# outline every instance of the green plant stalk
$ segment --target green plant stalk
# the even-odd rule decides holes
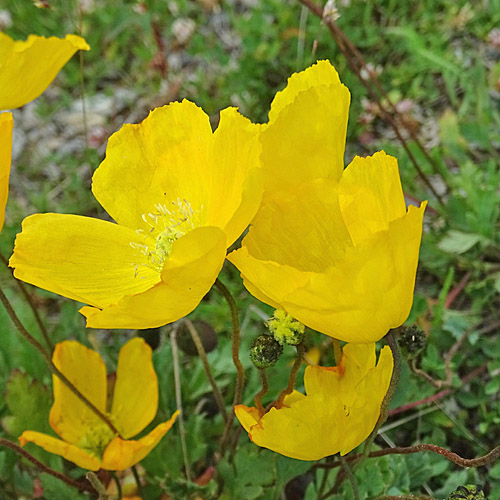
[[[351,485],[354,498],[354,500],[360,500],[359,486],[351,468],[348,461],[344,457],[340,456],[340,462],[345,474],[349,480]]]
[[[0,445],[10,449],[11,450],[20,455],[35,465],[39,470],[52,476],[81,491],[85,491],[91,493],[95,493],[92,487],[83,483],[81,483],[45,465],[20,446],[10,441],[0,437]]]
[[[86,475],[87,480],[89,481],[95,490],[98,494],[98,499],[101,500],[107,500],[108,498],[105,488],[101,481],[100,481],[95,473],[91,471],[89,471]]]
[[[340,345],[340,341],[338,339],[332,338],[333,341],[334,357],[336,365],[339,367],[342,356],[342,350]]]
[[[77,398],[95,413],[98,417],[102,419],[115,434],[119,436],[121,435],[108,417],[102,412],[77,389],[74,385],[57,367],[53,362],[50,355],[37,339],[32,336],[26,329],[19,319],[8,299],[2,290],[0,288],[0,299],[10,318],[16,327],[18,331],[43,357],[53,374],[59,378],[73,393]]]
[[[221,456],[223,456],[226,448],[230,433],[231,427],[235,416],[233,407],[241,403],[244,384],[244,369],[239,357],[240,333],[238,312],[235,300],[226,286],[217,278],[215,285],[221,293],[226,301],[230,309],[232,322],[232,357],[237,373],[233,403],[232,402],[233,408],[227,420],[221,440]]]
[[[205,373],[210,384],[211,385],[215,400],[219,410],[223,418],[224,422],[227,422],[228,417],[223,398],[214,378],[209,365],[206,353],[198,333],[193,323],[188,319],[184,319],[184,322],[191,336],[203,365]]]

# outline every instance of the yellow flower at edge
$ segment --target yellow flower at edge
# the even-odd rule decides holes
[[[306,367],[304,379],[306,395],[296,391],[285,397],[282,407],[273,409],[261,416],[256,408],[239,405],[235,406],[235,414],[253,442],[257,445],[295,459],[315,461],[339,452],[342,456],[348,453],[364,441],[374,429],[380,414],[380,406],[389,386],[393,368],[393,359],[389,347],[383,347],[376,366],[375,344],[349,344],[344,347],[340,365],[333,367],[311,366]]]
[[[9,180],[11,163],[12,143],[13,117],[11,113],[1,113],[0,116],[0,231],[2,230],[5,218],[5,210],[8,194]]]
[[[47,38],[30,34],[26,41],[15,41],[4,33],[0,32],[0,109],[13,109],[24,105],[33,100],[43,93],[53,80],[59,71],[77,50],[89,50],[90,48],[83,38],[70,34],[63,39],[52,37]]]
[[[243,232],[257,211],[262,194],[258,136],[259,128],[232,108],[222,110],[218,129],[213,134],[207,115],[193,103],[184,100],[156,109],[140,124],[124,126],[109,139],[105,158],[93,176],[92,192],[117,224],[93,218],[59,214],[32,215],[23,221],[23,230],[17,237],[10,263],[16,278],[89,305],[80,310],[87,317],[87,326],[95,328],[146,328],[160,326],[179,319],[192,311],[214,283],[226,257],[226,250]]]
[[[339,100],[342,94],[322,94],[325,79],[333,80],[336,73],[330,64],[325,61],[291,77],[287,88],[280,94],[280,102],[286,99],[281,94],[288,95],[288,106],[279,109],[262,131],[262,167],[266,188],[260,208],[240,248],[227,257],[240,271],[246,287],[255,297],[277,309],[281,309],[306,326],[346,342],[367,343],[378,341],[389,329],[400,326],[406,319],[412,305],[425,202],[419,208],[411,206],[407,212],[396,160],[382,152],[366,158],[356,157],[344,171],[338,154],[333,156],[331,146],[345,140],[344,128],[322,122],[326,114],[332,121],[334,104],[328,99]],[[280,119],[284,111],[306,125],[307,136],[316,149],[309,153],[305,146],[289,121]],[[281,136],[286,143],[275,149],[265,138]],[[340,84],[332,84],[331,89],[343,90]],[[298,162],[286,162],[294,153]],[[310,171],[307,153],[311,156],[312,167]],[[338,140],[333,141],[332,132]],[[347,113],[346,105],[341,108]]]
[[[59,455],[85,469],[96,471],[101,468],[109,470],[123,470],[133,466],[145,457],[159,442],[176,420],[178,411],[167,421],[158,425],[147,435],[137,440],[130,439],[144,429],[155,417],[158,405],[158,381],[153,367],[151,349],[142,338],[134,338],[126,343],[120,351],[112,404],[108,415],[121,436],[116,436],[106,423],[72,393],[57,377],[53,375],[54,403],[51,410],[49,420],[52,429],[59,435],[60,439],[35,431],[24,431],[19,440],[22,446],[31,441],[51,453]],[[99,354],[75,341],[65,341],[57,344],[53,356],[54,365],[103,413],[107,413],[107,381],[105,364]]]

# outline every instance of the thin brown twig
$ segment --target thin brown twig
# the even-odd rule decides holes
[[[44,323],[34,302],[32,296],[27,289],[23,282],[13,277],[13,279],[29,306],[33,314],[48,348],[52,351],[54,347],[52,343],[49,335]],[[12,277],[12,271],[9,267],[8,261],[3,254],[0,253],[0,259],[4,264],[9,271]]]
[[[85,491],[91,493],[95,493],[95,490],[89,485],[77,481],[45,465],[20,446],[10,441],[0,437],[0,445],[8,448],[20,455],[32,463],[42,472],[50,475],[81,491]]]
[[[355,74],[377,105],[383,117],[390,125],[414,166],[419,176],[433,194],[440,204],[444,205],[443,199],[435,189],[423,171],[400,131],[397,123],[386,109],[377,93],[362,75],[361,70],[366,67],[366,63],[359,52],[339,27],[335,24],[331,18],[323,15],[323,9],[311,0],[299,0],[302,4],[306,6],[327,25],[335,41]],[[403,120],[399,120],[403,125],[431,165],[435,172],[440,175],[446,185],[446,179],[442,176],[438,166],[414,133],[406,124]],[[400,115],[377,80],[372,80],[377,77],[372,72],[368,72],[370,81],[374,81],[376,87],[386,99],[395,113]]]
[[[207,355],[202,342],[194,325],[189,319],[185,318],[184,322],[190,334],[202,363],[206,376],[211,386],[216,403],[224,421],[226,423],[228,418],[224,402],[224,400],[212,374],[210,366],[208,362]]]
[[[368,458],[375,458],[393,454],[399,454],[403,455],[417,453],[427,451],[442,455],[443,457],[459,466],[466,468],[475,467],[479,467],[488,465],[498,458],[500,458],[500,445],[496,447],[486,454],[472,459],[466,459],[457,454],[437,445],[425,443],[407,447],[400,447],[386,448],[374,451],[369,453]],[[341,462],[338,460],[329,464],[315,464],[313,468],[333,468],[341,466]],[[346,457],[349,462],[356,461],[362,457],[362,454],[354,454]]]
[[[16,327],[18,331],[43,357],[53,374],[59,378],[70,390],[78,398],[100,418],[101,418],[116,435],[120,436],[120,434],[108,417],[102,412],[76,388],[76,387],[57,367],[52,360],[50,355],[37,339],[32,336],[23,325],[3,291],[0,288],[0,299],[10,318]]]

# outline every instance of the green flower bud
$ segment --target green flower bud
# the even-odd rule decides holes
[[[250,357],[255,366],[259,368],[267,368],[272,366],[276,363],[283,351],[283,347],[271,336],[264,334],[256,338],[253,342],[250,349]]]
[[[270,332],[280,344],[299,345],[302,341],[304,336],[305,328],[303,324],[296,320],[282,309],[276,309],[272,318],[268,320],[267,325]]]
[[[481,487],[479,487],[472,485],[468,485],[466,486],[460,486],[453,492],[448,496],[448,500],[487,500]]]
[[[409,358],[412,358],[418,355],[426,346],[427,341],[427,337],[426,333],[420,330],[417,326],[413,325],[409,327],[403,327],[402,331],[398,339],[399,345],[404,355]]]

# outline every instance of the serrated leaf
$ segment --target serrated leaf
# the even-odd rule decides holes
[[[438,244],[438,247],[445,252],[460,254],[464,253],[470,249],[479,242],[484,240],[484,238],[478,234],[466,233],[456,230],[450,230]]]

